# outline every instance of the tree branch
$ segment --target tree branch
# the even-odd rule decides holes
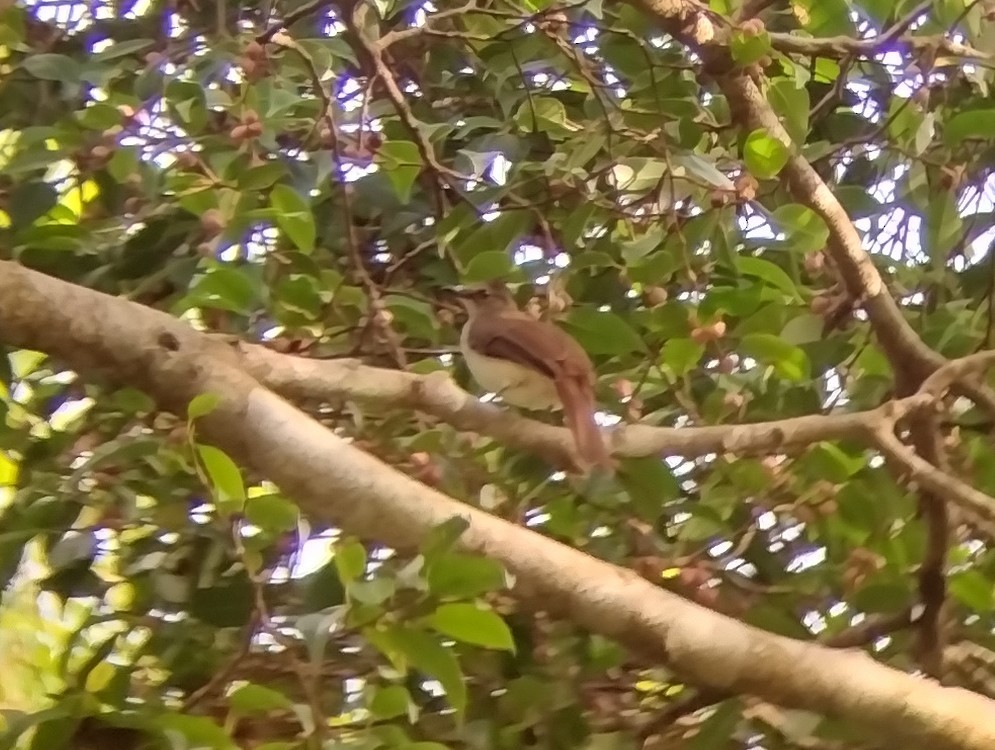
[[[161,312],[51,278],[9,262],[0,262],[0,340],[11,345],[40,350],[62,359],[79,372],[102,372],[147,392],[164,407],[182,415],[190,400],[203,392],[217,395],[218,407],[197,422],[201,433],[235,458],[278,484],[312,518],[401,549],[417,546],[434,527],[457,515],[470,523],[458,544],[466,552],[485,555],[503,564],[514,577],[513,594],[523,602],[566,617],[581,626],[619,641],[666,664],[688,679],[709,688],[751,694],[782,706],[804,708],[848,720],[887,742],[938,750],[988,750],[995,745],[995,704],[966,690],[943,687],[883,666],[864,654],[834,650],[767,633],[695,605],[642,580],[639,576],[452,499],[396,471],[326,429],[259,384],[241,368],[239,358],[226,345]]]

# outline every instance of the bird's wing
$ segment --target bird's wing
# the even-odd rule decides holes
[[[477,320],[470,330],[467,344],[483,355],[512,361],[537,371],[553,379],[561,377],[579,377],[587,381],[590,363],[585,351],[570,336],[553,324],[522,317],[496,316]]]

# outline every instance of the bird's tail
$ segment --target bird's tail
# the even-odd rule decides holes
[[[562,402],[566,422],[573,435],[578,454],[583,461],[590,466],[597,466],[608,471],[614,471],[615,462],[611,455],[595,418],[595,401],[593,391],[589,385],[572,378],[559,378],[556,383],[558,393]]]

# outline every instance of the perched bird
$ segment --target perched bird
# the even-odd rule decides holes
[[[594,368],[585,351],[575,339],[552,323],[538,320],[519,310],[506,285],[492,282],[486,286],[454,289],[469,318],[461,331],[460,346],[469,370],[480,386],[499,395],[508,403],[526,409],[540,411],[563,409],[566,423],[574,437],[578,455],[587,465],[612,470],[615,465],[595,419]]]

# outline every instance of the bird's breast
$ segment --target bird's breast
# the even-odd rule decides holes
[[[515,406],[532,410],[560,409],[561,403],[553,380],[541,373],[518,363],[485,355],[471,348],[467,342],[466,326],[461,336],[461,345],[466,363],[475,380],[483,389],[500,395],[503,400]]]

